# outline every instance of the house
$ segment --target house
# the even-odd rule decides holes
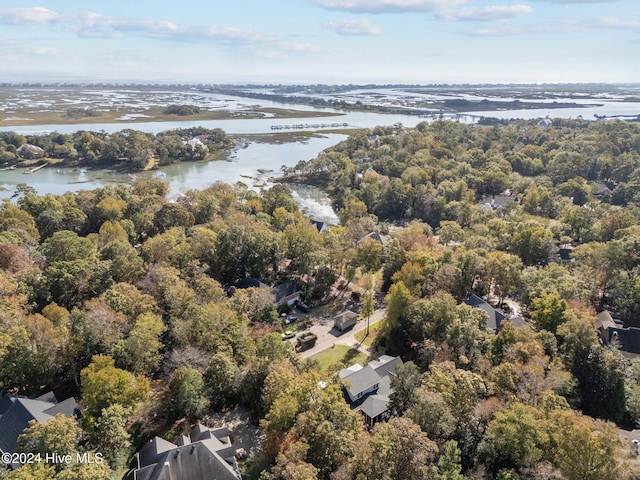
[[[597,182],[595,194],[594,192],[593,195],[596,198],[601,199],[611,195],[616,186],[615,182],[605,181]]]
[[[552,121],[548,118],[543,118],[545,119],[541,119],[538,123],[538,126],[545,127],[551,127],[552,125]]]
[[[274,302],[278,307],[284,305],[290,306],[301,300],[302,293],[295,281],[289,281],[275,286],[271,288],[270,292]]]
[[[184,144],[190,146],[192,151],[193,151],[199,148],[205,148],[205,145],[199,138],[195,137],[183,142]]]
[[[497,333],[501,329],[504,322],[506,321],[511,323],[517,327],[527,325],[522,316],[517,316],[508,318],[502,310],[493,307],[487,302],[474,294],[465,300],[465,303],[470,306],[482,310],[487,316],[487,323],[486,328]]]
[[[557,253],[559,259],[559,263],[564,264],[571,262],[571,256],[575,249],[575,246],[568,244],[563,244],[559,246]]]
[[[391,239],[390,237],[376,232],[372,232],[361,238],[357,243],[359,246],[368,240],[372,240],[384,245]]]
[[[315,226],[319,233],[325,233],[329,229],[327,224],[324,222],[317,220],[310,220],[310,223],[314,226]]]
[[[516,200],[510,195],[500,194],[498,195],[487,195],[482,197],[476,204],[486,210],[492,209],[497,210],[501,209],[510,204]]]
[[[127,476],[127,480],[241,480],[235,457],[235,451],[230,441],[228,428],[211,429],[200,424],[193,428],[189,436],[182,436],[176,445],[159,437],[152,438],[136,455],[134,461],[136,466]]]
[[[334,317],[334,327],[341,332],[342,332],[354,326],[357,320],[358,314],[349,310],[347,310],[339,314]]]
[[[400,358],[384,355],[377,360],[373,361],[364,366],[355,364],[340,371],[339,376],[343,383],[343,390],[345,394],[345,398],[350,405],[352,410],[362,414],[367,425],[371,427],[377,422],[389,417],[389,397],[393,392],[391,385],[391,378],[395,373],[397,366],[403,362]]]
[[[30,144],[24,144],[19,147],[16,151],[19,157],[28,159],[32,159],[41,158],[45,156],[45,150],[38,146]]]
[[[269,288],[267,284],[263,283],[261,280],[254,278],[249,277],[245,277],[233,285],[238,289],[257,288]]]
[[[617,347],[623,352],[632,356],[640,355],[640,328],[636,327],[629,327],[625,328],[622,323],[614,320],[609,311],[604,310],[597,315],[597,319],[595,324],[596,330],[600,337],[604,345],[613,345]]]
[[[35,420],[45,424],[58,414],[80,418],[80,414],[76,400],[71,397],[59,403],[53,392],[49,392],[35,399],[14,395],[6,395],[0,399],[0,454],[14,452],[18,438],[29,425],[30,421]],[[10,468],[18,468],[20,463],[10,465]]]

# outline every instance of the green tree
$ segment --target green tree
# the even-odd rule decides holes
[[[273,472],[276,480],[314,480],[318,478],[319,469],[306,461],[307,453],[309,449],[309,445],[303,442],[298,441],[293,443],[283,452],[278,455],[275,466],[273,468]]]
[[[566,309],[566,303],[557,293],[543,293],[540,297],[534,298],[532,302],[532,306],[533,310],[531,315],[534,323],[538,329],[543,329],[555,333],[560,325],[566,321],[565,311]]]
[[[164,232],[173,227],[182,227],[186,229],[194,225],[195,219],[193,214],[185,207],[177,203],[165,203],[155,215],[154,224],[159,232]]]
[[[436,440],[446,439],[452,436],[455,431],[457,422],[452,413],[451,409],[441,394],[422,387],[417,390],[409,407],[406,412],[405,416],[413,420],[431,439]]]
[[[480,453],[485,460],[496,472],[503,468],[514,468],[518,469],[534,465],[545,457],[549,444],[549,437],[540,411],[532,407],[518,403],[514,403],[506,409],[495,414],[494,418],[489,424],[483,442],[480,447]]]
[[[116,368],[113,358],[103,355],[95,355],[88,366],[81,371],[81,390],[87,412],[85,418],[87,426],[91,426],[94,420],[99,417],[103,409],[118,404],[132,414],[140,404],[148,399],[150,394],[150,381],[142,376],[135,376],[129,372]]]
[[[150,313],[143,313],[136,319],[135,323],[128,336],[121,344],[122,359],[121,363],[125,365],[127,369],[136,374],[148,374],[155,370],[159,364],[162,358],[160,351],[163,346],[161,338],[166,329],[160,316]]]
[[[390,409],[393,414],[397,416],[401,416],[413,402],[416,390],[420,385],[422,380],[422,376],[413,362],[409,361],[397,366],[395,375],[391,376],[391,385],[394,391],[390,396]]]
[[[525,265],[546,264],[549,260],[554,248],[552,232],[542,227],[536,227],[532,226],[523,228],[513,236],[511,247],[512,251],[521,258]]]
[[[205,411],[209,403],[205,395],[205,387],[202,373],[190,367],[182,367],[174,372],[169,383],[169,392],[171,400],[171,405],[173,413],[176,418],[186,417],[190,419],[195,419]]]
[[[56,262],[82,260],[86,260],[95,258],[96,252],[95,247],[92,241],[86,238],[79,237],[77,233],[65,230],[55,232],[55,233],[43,243],[41,250],[47,261],[47,265]]]
[[[435,478],[437,470],[433,462],[436,456],[437,448],[436,444],[409,419],[400,417],[391,419],[388,423],[380,423],[376,424],[368,441],[370,447],[366,450],[361,449],[358,453],[365,454],[366,458],[354,458],[356,478],[365,478],[375,480],[409,479],[424,480]]]
[[[44,463],[35,462],[37,463],[25,465],[7,474],[6,480],[50,480],[56,478],[55,471],[53,468]]]
[[[239,368],[232,358],[225,353],[219,352],[212,357],[205,375],[205,381],[212,408],[217,409],[232,405],[238,400],[242,376]]]
[[[614,480],[624,478],[624,472],[619,460],[622,456],[621,443],[615,425],[597,421],[569,410],[555,410],[550,413],[549,426],[553,462],[560,470],[567,480]]]
[[[82,432],[75,417],[67,417],[63,414],[58,414],[45,424],[34,420],[31,421],[28,428],[18,437],[16,451],[21,452],[39,454],[43,459],[47,454],[54,453],[64,456],[71,455],[75,460],[75,455]],[[54,467],[58,472],[67,465],[61,463],[56,463]]]
[[[520,278],[522,267],[522,263],[518,257],[501,251],[496,251],[488,254],[485,260],[485,268],[494,294],[498,296],[501,303],[503,298],[517,291],[520,285]]]
[[[115,471],[119,471],[125,466],[130,453],[131,445],[131,438],[126,428],[128,412],[125,408],[118,404],[114,404],[102,410],[100,417],[96,420],[93,432],[91,432],[91,444],[95,447],[96,451],[103,454],[110,467]]]
[[[601,346],[593,346],[587,350],[583,351],[575,358],[572,371],[578,382],[578,393],[580,397],[582,411],[586,414],[598,418],[602,418],[614,421],[620,421],[625,411],[625,401],[624,378],[619,358]]]
[[[114,474],[105,461],[102,463],[73,463],[70,467],[63,470],[56,476],[56,480],[111,480]]]
[[[438,461],[438,465],[439,475],[438,480],[464,480],[467,478],[461,473],[462,471],[460,451],[455,440],[450,440],[444,443],[443,452]]]

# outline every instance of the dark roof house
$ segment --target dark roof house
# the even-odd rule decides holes
[[[249,277],[245,277],[233,285],[238,289],[257,288],[268,288],[268,285],[264,283],[258,279]]]
[[[509,319],[502,310],[493,307],[483,299],[474,294],[465,300],[466,304],[484,311],[487,316],[487,329],[497,332],[502,328],[503,322],[507,321],[517,326],[521,326],[525,325],[525,321],[520,315]]]
[[[240,480],[241,476],[238,469],[235,457],[235,452],[229,437],[229,431],[225,428],[211,429],[202,425],[197,425],[188,436],[184,436],[180,438],[177,445],[157,437],[149,441],[136,456],[136,468],[126,477],[131,480]]]
[[[371,232],[365,236],[358,241],[357,244],[360,245],[368,240],[371,240],[379,243],[382,245],[384,245],[392,238],[388,236],[381,234],[377,232]]]
[[[621,351],[634,355],[640,355],[640,328],[634,327],[629,327],[625,328],[622,324],[615,321],[609,312],[605,310],[597,315],[596,329],[602,341],[606,345],[613,345],[618,347]]]
[[[273,299],[277,306],[286,305],[292,306],[297,301],[301,300],[302,293],[299,288],[297,283],[294,281],[289,281],[272,287],[270,291]]]
[[[319,233],[323,233],[327,231],[328,229],[328,225],[324,222],[317,220],[310,220],[310,223],[314,226],[315,226]]]
[[[52,391],[34,399],[13,395],[6,395],[0,399],[0,453],[13,453],[16,447],[17,439],[29,425],[32,419],[45,424],[52,418],[58,414],[79,418],[80,414],[77,403],[72,397],[59,403]],[[17,468],[20,464],[13,464],[12,468]]]
[[[370,427],[388,416],[389,397],[393,391],[391,384],[391,378],[395,373],[397,365],[402,363],[401,358],[384,355],[379,359],[368,363],[364,367],[358,364],[353,365],[340,371],[339,376],[344,383],[343,388],[345,396],[353,411],[360,412]]]

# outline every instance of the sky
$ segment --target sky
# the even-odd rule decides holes
[[[210,0],[131,0],[85,1],[69,0],[0,0],[0,82],[77,82],[218,83],[346,84],[385,83],[487,83],[640,82],[640,2],[636,0]]]

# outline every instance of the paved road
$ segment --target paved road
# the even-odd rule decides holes
[[[313,325],[309,330],[318,336],[318,338],[314,347],[301,353],[302,358],[306,358],[332,347],[334,344],[347,346],[357,348],[364,352],[368,352],[368,347],[361,345],[355,338],[355,334],[366,329],[366,319],[362,319],[357,322],[353,329],[342,334],[333,328],[333,321],[324,321]],[[385,314],[385,309],[376,309],[370,319],[370,325],[384,318]]]

